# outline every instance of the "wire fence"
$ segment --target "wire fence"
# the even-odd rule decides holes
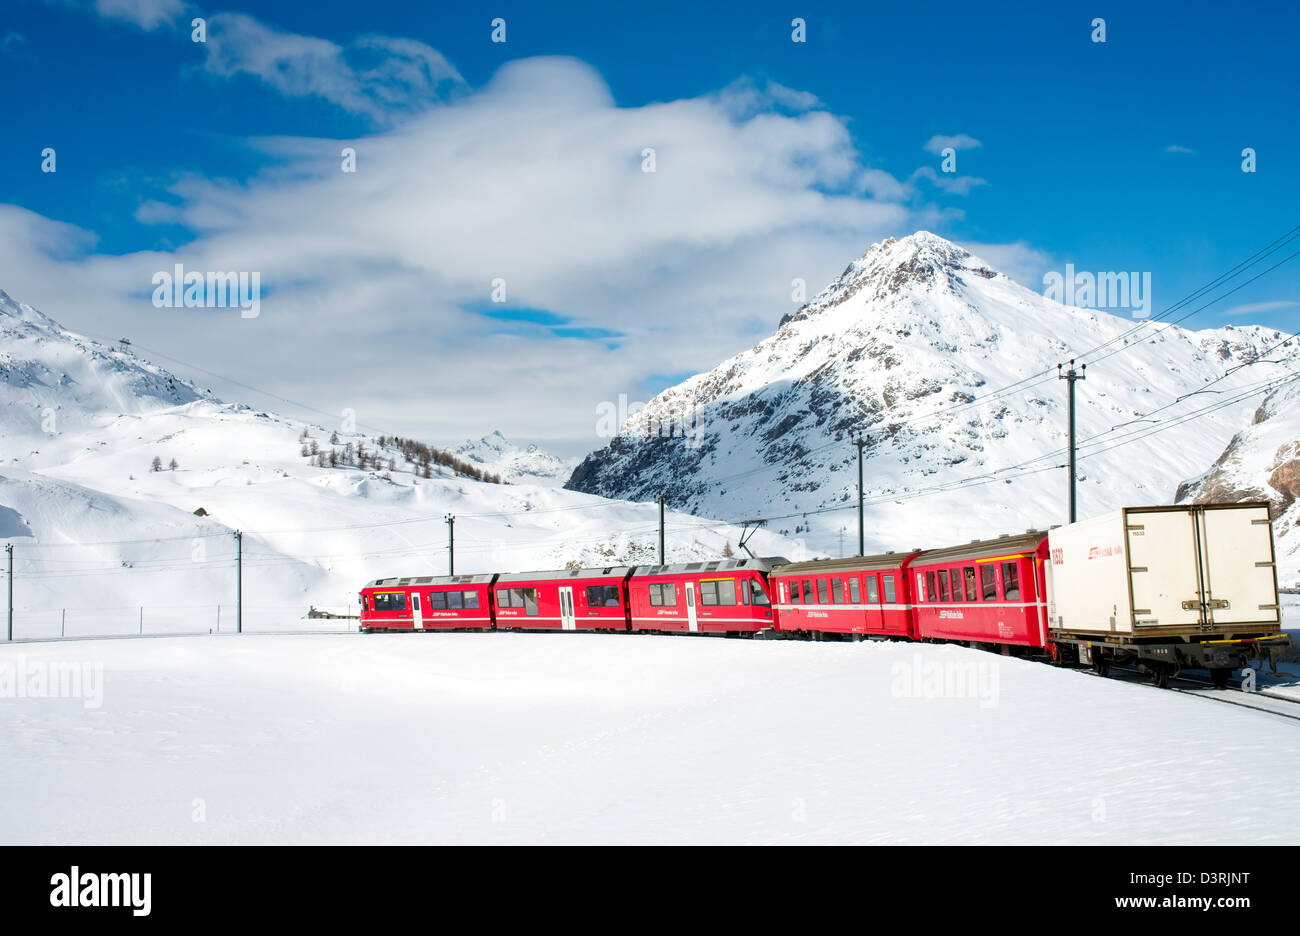
[[[73,639],[96,637],[167,636],[244,633],[249,634],[342,633],[359,631],[354,607],[305,608],[300,604],[244,604],[241,613],[235,604],[151,605],[104,607],[71,607],[13,608],[12,640],[30,640]]]

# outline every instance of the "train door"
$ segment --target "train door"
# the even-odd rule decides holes
[[[418,592],[413,592],[411,596],[412,616],[414,629],[419,630],[423,628],[422,612],[421,605],[420,596]]]
[[[696,633],[699,629],[696,605],[695,600],[695,586],[693,582],[685,582],[686,604],[688,619],[688,630]]]
[[[865,616],[867,630],[884,630],[884,619],[881,606],[881,592],[878,575],[874,573],[868,573],[863,576],[864,585],[863,596],[866,607]]]
[[[573,600],[573,588],[569,586],[563,586],[558,589],[561,614],[561,625],[563,630],[576,630],[576,617]]]

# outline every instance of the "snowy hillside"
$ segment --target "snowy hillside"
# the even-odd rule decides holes
[[[817,549],[837,552],[841,528],[847,527],[846,543],[856,548],[856,436],[866,438],[867,551],[938,545],[1066,521],[1066,390],[1055,365],[1109,342],[1078,385],[1081,517],[1125,504],[1168,503],[1179,482],[1202,473],[1260,404],[1257,396],[1175,428],[1135,437],[1160,425],[1136,422],[1160,407],[1164,421],[1205,405],[1205,396],[1173,402],[1221,376],[1227,369],[1255,361],[1280,335],[1256,326],[1194,332],[1155,323],[1128,337],[1136,322],[1100,311],[1062,306],[1014,282],[965,250],[931,233],[876,243],[837,279],[758,345],[662,393],[626,422],[615,439],[580,463],[567,487],[608,496],[649,499],[664,491],[673,506],[720,519],[772,518],[772,528],[802,535]],[[1216,383],[1215,391],[1232,391],[1279,376],[1300,354],[1293,346],[1270,355],[1284,364],[1258,363]]]
[[[1280,584],[1288,585],[1300,584],[1300,383],[1289,383],[1270,393],[1257,410],[1249,426],[1234,437],[1215,463],[1206,473],[1181,485],[1177,492],[1177,502],[1233,501],[1251,499],[1268,500],[1273,505],[1274,525],[1277,541]]]
[[[235,530],[243,530],[243,591],[246,627],[282,627],[315,606],[354,614],[358,587],[378,576],[445,573],[448,561],[446,514],[456,514],[456,570],[465,573],[652,561],[657,547],[657,507],[617,502],[529,483],[498,485],[469,480],[434,464],[427,479],[421,467],[364,434],[314,425],[214,399],[164,370],[67,332],[41,313],[3,297],[0,306],[0,536],[15,545],[15,636],[217,628],[233,626]],[[677,514],[668,517],[667,551],[672,561],[715,557],[738,542],[741,531]],[[804,555],[799,546],[764,532],[752,540],[752,548],[774,555]],[[319,456],[334,451],[347,464],[322,468]]]
[[[530,483],[551,487],[561,487],[572,473],[579,459],[562,459],[547,452],[533,443],[522,448],[506,439],[499,430],[476,440],[468,440],[455,448],[454,454],[479,467],[487,473],[498,475],[505,481],[513,483]]]

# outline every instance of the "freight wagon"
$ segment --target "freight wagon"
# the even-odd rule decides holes
[[[1047,614],[1053,643],[1077,653],[1079,660],[1104,674],[1112,664],[1137,663],[1161,686],[1181,668],[1208,669],[1217,685],[1225,685],[1233,669],[1276,655],[1290,641],[1282,632],[1269,504],[1263,501],[1235,504],[1128,508],[1052,530],[1048,537],[1050,563],[1047,581]]]

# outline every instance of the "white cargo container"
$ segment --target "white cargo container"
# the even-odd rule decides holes
[[[1281,629],[1273,539],[1267,502],[1128,508],[1054,529],[1049,534],[1050,561],[1047,579],[1049,626],[1065,634],[1093,634],[1129,638],[1277,633]]]

